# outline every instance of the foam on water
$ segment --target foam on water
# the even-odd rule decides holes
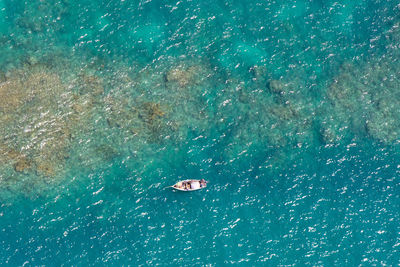
[[[396,265],[399,261],[400,227],[399,164],[400,117],[399,108],[400,68],[399,59],[400,27],[399,6],[393,1],[361,1],[343,4],[335,1],[293,1],[285,4],[273,1],[110,1],[32,1],[28,3],[12,0],[0,0],[0,262],[10,265],[165,265],[241,264],[260,265]],[[207,189],[187,194],[162,189],[179,179],[203,178],[211,182]]]

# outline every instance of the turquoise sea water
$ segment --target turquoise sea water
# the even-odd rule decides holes
[[[360,1],[321,1],[317,0],[275,1],[243,0],[221,1],[107,1],[66,0],[32,1],[0,0],[0,263],[5,266],[66,265],[88,266],[221,265],[267,266],[288,265],[337,266],[396,266],[400,261],[400,34],[400,5],[395,1],[368,0]],[[210,183],[207,189],[190,193],[174,192],[165,187],[187,178],[206,179]]]

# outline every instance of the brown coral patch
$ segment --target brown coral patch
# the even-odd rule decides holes
[[[26,93],[25,84],[19,80],[13,77],[0,84],[0,110],[6,113],[18,108],[27,101],[31,98],[31,95]]]
[[[19,159],[15,165],[14,166],[15,171],[20,172],[22,172],[27,169],[31,168],[31,161],[24,157],[20,159]]]
[[[139,115],[143,120],[144,121],[149,124],[154,124],[155,121],[159,119],[165,115],[165,112],[161,109],[161,105],[159,103],[145,102],[141,107],[141,109],[139,113]]]
[[[91,92],[83,95],[73,93],[74,86],[68,86],[54,70],[39,64],[33,66],[25,65],[23,69],[14,70],[7,76],[7,80],[0,85],[0,110],[3,116],[0,117],[1,132],[0,143],[4,144],[1,162],[14,162],[14,171],[21,172],[27,170],[42,176],[53,177],[65,166],[65,161],[69,156],[70,147],[74,137],[79,133],[88,129],[93,107],[93,94],[102,91],[102,83],[94,77],[77,78],[82,81],[80,85]]]
[[[103,94],[104,93],[103,80],[97,76],[92,74],[88,74],[84,72],[82,72],[78,75],[77,84],[80,94],[86,94],[90,93],[93,96],[98,96]]]

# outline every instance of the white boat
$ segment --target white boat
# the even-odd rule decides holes
[[[180,181],[173,185],[168,187],[181,191],[194,191],[202,189],[206,187],[208,182],[203,179],[199,180],[193,179],[189,179],[191,180],[186,180]]]

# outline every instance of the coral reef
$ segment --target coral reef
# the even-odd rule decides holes
[[[25,88],[23,83],[17,78],[15,73],[7,73],[7,80],[2,82],[0,85],[0,112],[4,113],[5,117],[11,111],[19,108],[23,104],[28,101],[32,98],[32,92],[25,92]]]
[[[167,72],[165,76],[165,79],[169,87],[170,86],[174,86],[177,84],[181,87],[192,86],[198,84],[200,79],[201,79],[201,68],[198,67],[200,66],[191,66],[187,67],[183,66],[179,66],[177,67],[172,69]]]
[[[160,104],[156,103],[149,102],[145,102],[141,107],[138,113],[139,118],[143,120],[146,123],[150,125],[154,125],[159,119],[165,115],[165,113],[161,108]]]
[[[168,109],[166,105],[158,103],[137,101],[130,99],[123,95],[110,95],[105,98],[106,112],[105,116],[109,127],[113,128],[119,131],[122,139],[129,140],[136,137],[143,139],[149,142],[161,141],[165,137],[164,134],[168,126],[167,122],[168,118]]]
[[[224,149],[223,158],[232,165],[233,169],[240,169],[247,164],[250,169],[264,168],[266,166],[283,166],[286,162],[281,157],[289,157],[284,153],[297,155],[301,158],[301,153],[317,142],[313,135],[313,125],[315,109],[311,96],[307,94],[307,86],[303,80],[301,70],[289,74],[285,77],[278,79],[269,79],[272,75],[264,68],[257,66],[260,71],[259,75],[252,73],[255,77],[249,82],[232,79],[224,85],[223,92],[216,100],[219,105],[216,123],[221,125],[221,142],[227,144]],[[285,155],[273,156],[278,149]]]
[[[320,141],[331,144],[338,143],[351,133],[362,136],[366,135],[389,144],[398,141],[400,115],[396,108],[399,96],[396,90],[400,86],[393,73],[399,73],[398,67],[387,60],[376,62],[343,63],[338,73],[329,85],[325,101],[321,104],[313,100],[303,70],[297,68],[283,77],[275,78],[264,65],[256,65],[250,68],[248,81],[238,78],[217,76],[208,63],[197,59],[185,59],[169,58],[152,66],[129,62],[109,63],[103,59],[93,59],[81,64],[71,62],[63,57],[54,62],[43,63],[44,57],[28,58],[26,63],[19,67],[5,72],[0,84],[0,153],[1,171],[9,176],[0,178],[0,187],[5,188],[12,184],[15,192],[24,187],[47,188],[49,183],[57,184],[66,179],[64,175],[68,170],[68,162],[80,162],[81,167],[93,169],[119,158],[131,158],[138,166],[155,155],[161,146],[181,147],[186,144],[188,139],[205,138],[201,142],[216,142],[224,147],[218,156],[220,161],[238,164],[248,164],[265,168],[274,164],[283,165],[286,154],[300,156],[307,148]],[[314,136],[314,127],[319,127],[320,140]],[[314,118],[317,112],[322,121],[316,122]],[[259,160],[255,160],[254,153],[260,153]],[[279,155],[273,152],[278,149],[283,152]]]
[[[110,114],[106,114],[109,125],[113,127],[118,126],[123,129],[130,129],[131,134],[144,138],[152,142],[166,140],[179,142],[184,140],[190,130],[203,131],[209,127],[206,108],[209,108],[204,100],[206,94],[210,93],[207,87],[213,78],[213,73],[206,63],[193,58],[184,60],[172,58],[154,65],[148,65],[141,69],[129,72],[125,75],[130,81],[121,81],[119,86],[114,86],[119,90],[112,90],[105,99]],[[121,85],[126,83],[127,87]]]
[[[327,110],[323,113],[332,115],[336,124],[331,124],[330,128],[322,130],[327,139],[336,140],[341,138],[337,135],[345,129],[359,136],[369,135],[370,137],[388,144],[392,144],[399,141],[400,135],[400,124],[398,123],[400,118],[400,113],[397,107],[400,100],[400,96],[398,90],[400,83],[396,77],[400,72],[400,69],[397,63],[392,60],[393,54],[388,54],[378,60],[375,59],[367,62],[360,62],[357,64],[351,64],[347,63],[343,64],[339,73],[333,80],[328,90],[327,95],[329,100]]]
[[[286,85],[280,81],[278,80],[269,80],[267,86],[269,89],[271,93],[278,94],[283,94]]]
[[[102,81],[93,76],[78,74],[71,76],[71,70],[65,70],[65,66],[49,67],[38,62],[34,64],[26,64],[17,69],[13,69],[6,73],[5,78],[0,85],[0,134],[0,158],[2,173],[8,173],[8,177],[14,177],[10,179],[0,179],[0,188],[23,186],[26,183],[16,182],[26,180],[32,181],[35,187],[41,190],[46,187],[40,181],[46,184],[50,182],[56,184],[62,181],[67,159],[69,158],[72,143],[77,141],[91,131],[91,123],[93,114],[94,104],[98,102],[103,92]],[[31,178],[27,180],[26,175]]]
[[[8,77],[4,87],[2,85],[2,92],[14,92],[1,99],[1,105],[2,111],[5,115],[1,120],[3,135],[2,141],[12,146],[15,150],[25,154],[30,158],[33,164],[29,163],[26,159],[20,159],[15,166],[15,171],[21,171],[32,165],[37,165],[36,160],[40,158],[49,164],[54,164],[55,157],[60,160],[59,153],[67,153],[65,150],[67,139],[62,130],[66,126],[65,119],[58,117],[60,111],[64,108],[62,101],[65,88],[58,75],[41,68],[37,69],[31,69],[27,71],[17,70]]]
[[[23,172],[25,170],[30,168],[31,166],[31,161],[30,161],[25,158],[21,158],[21,160],[20,158],[14,166],[15,170],[15,171],[19,172]]]
[[[59,21],[67,16],[69,6],[68,1],[62,1],[42,1],[26,2],[23,7],[23,12],[21,12],[21,15],[16,18],[17,25],[27,29],[34,32],[42,32],[51,29],[57,31],[61,29],[63,24]]]

